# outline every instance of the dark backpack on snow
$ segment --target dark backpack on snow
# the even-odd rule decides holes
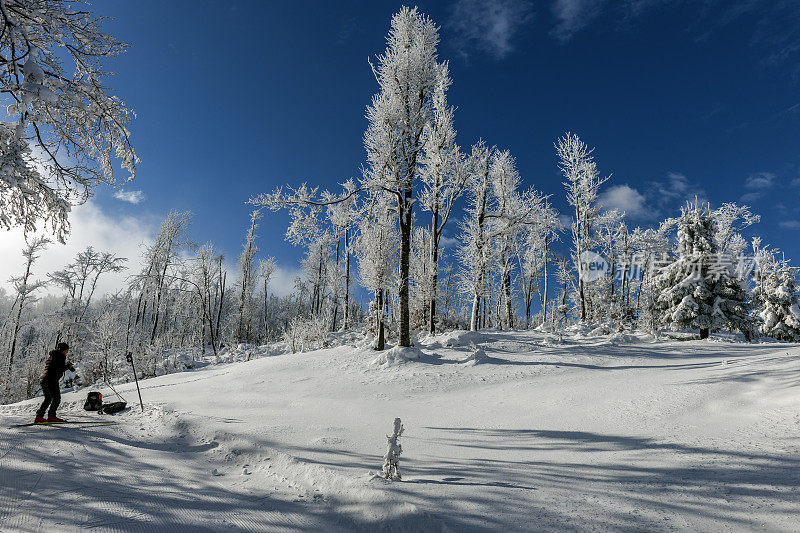
[[[103,405],[102,400],[102,394],[99,392],[89,392],[86,400],[84,405],[84,409],[88,411],[99,411]]]

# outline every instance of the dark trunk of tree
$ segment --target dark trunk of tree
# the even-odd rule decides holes
[[[346,290],[344,300],[344,320],[343,327],[346,331],[349,325],[349,312],[350,314],[349,304],[350,271],[350,258],[349,235],[349,228],[345,230],[345,244],[346,266]]]
[[[385,346],[384,315],[383,289],[376,292],[376,319],[377,335],[376,350],[383,350]]]
[[[513,310],[511,298],[511,274],[510,257],[504,257],[504,268],[502,285],[503,287],[505,302],[505,326],[509,329],[513,329]]]
[[[405,347],[411,347],[410,334],[409,289],[410,253],[411,246],[412,220],[411,201],[412,203],[412,190],[408,186],[405,191],[405,206],[400,218],[400,235],[401,247],[399,275],[400,277],[398,289],[399,309],[399,334],[398,345]]]
[[[709,335],[710,332],[708,328],[702,328],[704,329],[700,329],[700,339],[706,339],[710,336]]]

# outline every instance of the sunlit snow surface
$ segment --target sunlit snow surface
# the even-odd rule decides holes
[[[800,519],[800,348],[790,344],[663,340],[631,335],[565,336],[563,341],[542,332],[455,332],[417,340],[417,350],[397,353],[376,362],[376,352],[352,346],[217,365],[142,381],[145,414],[134,408],[114,417],[118,425],[7,428],[33,417],[34,401],[0,407],[0,531],[226,531],[389,530],[393,531],[578,530],[718,531],[723,530],[798,531]],[[376,477],[394,417],[403,418],[401,482],[388,482]],[[67,418],[92,415],[81,410],[86,390],[65,395],[61,414]],[[116,387],[130,403],[137,399],[132,383]]]

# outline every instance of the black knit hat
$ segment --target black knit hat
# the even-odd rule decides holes
[[[56,350],[61,351],[65,351],[69,349],[68,343],[62,342],[57,344]]]

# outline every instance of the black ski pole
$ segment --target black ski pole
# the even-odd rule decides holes
[[[128,352],[126,356],[127,361],[131,364],[132,367],[138,395],[140,402],[141,411],[144,412],[143,404],[139,387],[135,368],[133,358],[131,352]]]

